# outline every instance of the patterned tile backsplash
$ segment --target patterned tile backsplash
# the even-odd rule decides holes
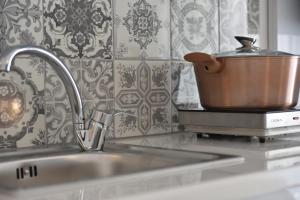
[[[115,58],[142,59],[170,59],[170,0],[116,0],[115,2],[114,22],[115,43]]]
[[[183,56],[188,52],[194,51],[198,51],[200,50],[209,53],[217,52],[219,48],[218,39],[219,41],[218,10],[218,0],[182,0],[178,1],[174,0],[171,3],[171,28],[172,36],[171,34],[172,42],[172,59],[177,59],[182,60]]]
[[[117,137],[128,136],[134,136],[142,134],[147,134],[167,132],[171,132],[171,103],[170,99],[171,81],[171,69],[169,61],[123,61],[117,60],[114,62],[115,70],[115,108],[135,115],[138,117],[124,116],[116,120],[115,134]]]
[[[183,129],[178,122],[177,107],[190,108],[201,108],[192,65],[183,61],[183,55],[194,50],[212,53],[236,48],[237,44],[233,39],[234,35],[249,35],[258,37],[259,27],[259,0],[70,0],[33,0],[29,1],[9,0],[2,0],[0,4],[0,53],[14,46],[31,44],[44,47],[58,56],[70,70],[81,92],[86,117],[95,109],[111,112],[115,110],[128,112],[137,116],[117,116],[107,137],[125,137],[170,132]],[[73,136],[71,109],[65,87],[51,66],[45,61],[37,57],[21,56],[16,59],[13,73],[0,72],[0,149],[12,149],[33,146],[43,146],[76,142]]]
[[[54,52],[59,56],[66,58],[93,58],[112,59],[112,15],[111,0],[91,0],[87,1],[81,0],[44,0],[43,4],[44,34],[44,38],[43,45]]]

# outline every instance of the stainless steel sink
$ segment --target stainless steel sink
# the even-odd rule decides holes
[[[145,172],[156,172],[164,170],[177,169],[190,167],[209,168],[240,163],[244,160],[240,157],[205,153],[172,150],[122,145],[113,145],[107,144],[105,147],[105,152],[81,152],[77,149],[73,147],[58,156],[56,150],[35,153],[35,157],[30,153],[22,152],[22,154],[16,154],[17,158],[13,155],[3,155],[0,158],[0,188],[8,190],[34,188],[59,184],[82,181],[97,179],[106,179]]]

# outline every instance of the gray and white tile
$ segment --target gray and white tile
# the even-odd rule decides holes
[[[169,0],[115,0],[114,32],[115,36],[115,54],[116,58],[161,58],[166,59],[170,58],[170,5]]]
[[[259,0],[248,0],[247,3],[248,22],[248,33],[250,34],[257,35],[259,34],[260,18],[260,4]]]
[[[24,2],[17,0],[2,0],[0,4],[0,54],[5,50],[6,50],[13,46],[31,44],[40,45],[43,39],[43,10],[42,1],[38,0],[33,0]]]
[[[235,40],[234,36],[248,36],[248,22],[247,5],[247,1],[245,0],[221,0],[220,3],[220,51],[231,51],[236,49],[236,48],[242,46]]]
[[[56,102],[47,102],[45,106],[46,122],[46,134],[47,144],[59,144],[74,143],[76,142],[76,138],[74,136],[72,119],[72,115],[71,108],[69,102],[70,101],[64,100],[66,101]]]
[[[64,101],[68,98],[67,91],[64,84],[62,80],[55,69],[53,68],[57,66],[52,66],[49,64],[46,65],[45,86],[45,101],[48,102],[60,101]],[[80,90],[81,75],[81,63],[82,63],[80,59],[61,59],[69,70],[77,85],[79,90]]]
[[[171,31],[172,45],[171,43],[172,58],[175,59],[183,60],[183,56],[187,53],[196,51],[200,51],[204,52],[209,53],[217,52],[219,48],[218,41],[219,34],[218,25],[218,0],[184,0],[180,1],[176,0],[171,0]]]
[[[184,128],[179,124],[178,109],[187,110],[201,109],[202,107],[200,103],[199,94],[195,75],[193,65],[189,63],[185,62],[172,62],[172,76],[171,74],[172,82],[172,119],[172,131],[178,131]]]
[[[24,147],[36,145],[32,141],[38,137],[40,133],[45,131],[44,114],[44,71],[45,63],[41,60],[32,56],[31,58],[19,58],[15,60],[14,65],[10,73],[2,72],[0,74],[1,78],[0,83],[0,140],[2,144],[0,148],[7,148],[7,146],[16,147]]]
[[[113,112],[113,100],[114,96],[113,75],[113,69],[112,62],[96,59],[63,59],[63,61],[70,70],[81,94],[82,99],[84,103],[85,117],[89,116],[92,109],[96,109]],[[46,117],[47,125],[47,138],[49,144],[74,142],[73,133],[72,134],[73,127],[71,126],[72,120],[70,103],[66,88],[57,73],[51,66],[47,65],[46,78],[46,87],[45,94],[47,102],[47,113]]]
[[[194,70],[193,65],[189,63],[185,62],[172,62],[172,101],[175,106],[179,108],[187,109],[189,108],[194,109],[200,107],[200,103],[198,89]]]
[[[178,109],[173,103],[171,106],[172,118],[171,117],[172,122],[171,120],[172,124],[172,132],[184,131],[185,127],[184,129],[184,125],[180,124],[179,119],[179,114]]]
[[[98,100],[98,101],[102,100],[113,99],[114,97],[114,85],[113,70],[113,66],[111,61],[106,61],[95,59],[89,59],[87,60],[83,60],[81,64],[82,75],[80,83],[80,91],[83,98],[83,100]]]
[[[171,78],[171,70],[169,62],[159,61],[114,61],[115,71],[115,109],[130,113],[137,116],[136,117],[128,115],[121,116],[115,120],[115,133],[117,137],[124,137],[150,134],[168,132],[171,130],[171,106],[170,102]]]
[[[92,0],[88,1],[74,0],[45,0],[43,4],[44,6],[44,46],[53,51],[59,56],[67,58],[93,58],[112,59],[112,15],[111,0]]]
[[[45,115],[41,115],[43,116],[40,116],[36,119],[35,124],[33,127],[29,127],[27,132],[22,139],[18,140],[17,143],[17,148],[28,147],[32,146],[39,147],[45,147],[46,143],[47,143],[46,134]]]

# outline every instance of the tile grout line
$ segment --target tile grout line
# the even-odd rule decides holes
[[[113,76],[113,85],[114,89],[113,94],[113,113],[116,109],[116,79],[115,62],[117,58],[116,54],[117,46],[116,28],[115,26],[116,8],[117,0],[111,0],[112,2],[112,17],[113,37],[113,60],[112,64]],[[116,134],[115,132],[117,127],[115,118],[114,120],[113,118],[113,125],[112,136],[114,139]]]
[[[170,75],[169,73],[170,79],[170,86],[169,90],[170,96],[170,103],[169,107],[170,111],[170,127],[171,133],[173,130],[173,123],[172,118],[173,114],[172,105],[172,76],[173,66],[172,62],[173,56],[173,47],[172,43],[173,39],[172,28],[172,21],[175,19],[172,19],[172,6],[173,0],[169,0],[169,19],[170,17],[169,21],[170,25],[169,24],[170,35],[169,33],[170,41],[170,50],[169,54],[170,58]]]
[[[45,139],[44,138],[45,142],[44,140],[45,144],[45,147],[48,147],[48,136],[47,138],[48,134],[47,127],[48,127],[46,117],[47,119],[46,114],[46,106],[47,102],[45,98],[46,83],[47,77],[46,65],[47,65],[46,61],[42,61],[44,62],[44,98],[43,96],[44,102],[44,120],[45,128],[44,126],[45,130],[43,131],[45,131],[44,135]],[[44,47],[43,46],[45,37],[44,28],[45,24],[44,13],[44,0],[41,1],[42,14],[41,19],[42,17],[42,40],[40,46]]]

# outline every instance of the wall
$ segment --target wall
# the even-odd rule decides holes
[[[300,48],[298,44],[300,43],[300,15],[299,11],[300,7],[300,2],[297,0],[285,0],[287,1],[273,0],[274,1],[269,0],[269,17],[273,22],[269,24],[270,34],[270,42],[271,48],[279,50],[288,52],[299,55],[300,53]]]
[[[115,119],[113,126],[108,137],[124,137],[162,133],[176,131],[181,128],[178,123],[176,106],[186,106],[190,108],[199,108],[199,100],[193,70],[190,64],[183,62],[183,55],[188,52],[195,51],[203,51],[209,53],[235,49],[238,45],[233,39],[234,35],[257,35],[259,31],[259,0],[123,0],[32,0],[28,1],[4,0],[0,6],[0,53],[14,46],[31,44],[42,46],[57,55],[68,67],[72,73],[79,87],[82,96],[86,117],[94,109],[107,111],[120,110],[132,113],[139,117],[122,116]],[[0,72],[0,149],[11,149],[32,146],[46,146],[52,144],[74,142],[72,127],[69,101],[62,83],[49,64],[37,57],[23,56],[16,59],[13,73]]]

